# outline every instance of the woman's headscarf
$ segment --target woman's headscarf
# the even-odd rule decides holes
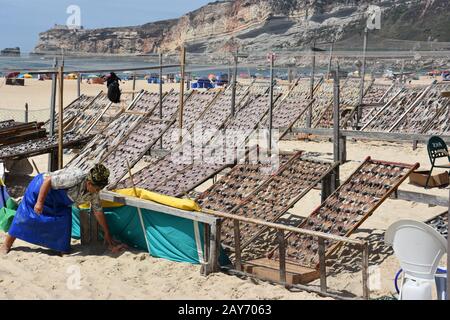
[[[105,187],[108,185],[109,181],[108,181],[110,173],[108,169],[102,164],[96,164],[90,171],[88,175],[88,180],[92,182],[95,185],[103,189]]]

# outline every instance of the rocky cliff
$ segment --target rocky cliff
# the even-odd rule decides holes
[[[288,0],[229,0],[211,3],[185,15],[177,19],[154,22],[140,26],[85,30],[64,30],[54,29],[41,33],[35,51],[40,52],[55,51],[64,48],[66,52],[107,54],[133,54],[157,52],[161,50],[167,52],[174,51],[184,43],[189,53],[207,53],[223,50],[226,43],[230,44],[230,39],[245,51],[266,53],[270,50],[298,50],[310,45],[313,38],[322,43],[336,41],[341,48],[352,49],[361,47],[361,36],[367,16],[366,12],[369,5],[376,5],[382,8],[382,29],[373,32],[372,36],[380,40],[370,42],[373,47],[391,46],[393,42],[382,42],[393,38],[411,41],[395,43],[410,50],[419,43],[430,43],[434,41],[450,41],[450,1],[446,0]]]

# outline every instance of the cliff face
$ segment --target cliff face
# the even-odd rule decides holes
[[[266,52],[272,49],[298,49],[308,44],[314,36],[321,42],[337,40],[342,41],[350,48],[356,43],[353,38],[359,35],[365,24],[367,7],[371,4],[380,6],[382,10],[382,31],[375,31],[380,37],[419,41],[450,41],[450,29],[448,25],[450,18],[450,1],[446,0],[271,0],[230,0],[211,3],[178,19],[161,21],[134,27],[113,28],[86,30],[51,30],[41,33],[35,52],[41,52],[59,50],[63,47],[66,52],[103,53],[149,53],[161,50],[168,52],[175,50],[184,43],[189,52],[207,53],[222,49],[224,45],[231,37],[235,38],[246,51],[259,52]]]

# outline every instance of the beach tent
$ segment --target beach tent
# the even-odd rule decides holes
[[[117,239],[133,248],[146,251],[154,257],[166,259],[177,262],[185,262],[193,264],[200,264],[204,262],[204,228],[202,223],[152,210],[145,209],[141,209],[142,215],[142,221],[136,207],[122,205],[111,203],[102,203],[104,211],[111,233]],[[139,194],[140,198],[147,199],[145,196],[153,194],[157,198],[166,198],[166,203],[181,204],[186,209],[191,206],[190,211],[200,210],[197,204],[191,200],[174,198],[155,194],[145,190],[138,189],[146,195]],[[74,207],[72,208],[72,237],[76,239],[80,239],[80,210]],[[231,263],[223,251],[219,261],[222,266]],[[127,192],[127,189],[115,191],[118,192]],[[189,202],[193,202],[192,206]]]
[[[136,207],[101,201],[111,233],[114,237],[132,248],[146,251],[154,257],[166,259],[177,262],[185,262],[193,264],[200,264],[204,262],[204,228],[202,223],[152,210],[141,209],[142,221]],[[8,232],[18,206],[7,193],[6,188],[2,189],[4,201],[0,203],[4,205],[0,210],[0,230]],[[80,240],[80,209],[74,206],[72,210],[72,238]],[[191,200],[174,198],[156,194],[156,198],[167,198],[168,202],[182,207],[186,209],[191,206],[191,209],[199,210],[198,206]],[[218,262],[222,265],[226,265],[231,262],[223,251]],[[146,195],[138,195],[143,199],[152,192],[141,190]],[[87,207],[81,205],[82,209]],[[190,202],[194,203],[193,207]]]
[[[26,79],[30,79],[34,77],[33,76],[29,74],[25,74],[22,76]]]

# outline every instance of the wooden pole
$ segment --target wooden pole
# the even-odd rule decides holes
[[[314,96],[315,68],[316,59],[315,56],[315,51],[316,41],[314,38],[313,44],[311,48],[312,54],[312,63],[311,61],[312,66],[310,82],[310,99],[312,100]],[[312,105],[309,105],[307,114],[306,125],[307,128],[311,128],[312,122]]]
[[[405,61],[406,60],[402,59],[402,65],[401,69],[400,82],[402,85],[404,82],[404,73]]]
[[[329,174],[322,180],[321,185],[322,185],[321,192],[321,202],[323,203],[332,193],[332,176],[333,175]]]
[[[50,119],[49,132],[49,136],[52,137],[55,135],[55,120],[56,100],[57,82],[57,78],[56,73],[53,73],[52,76],[51,97],[50,106]],[[49,155],[48,164],[48,171],[51,172],[55,171],[57,168],[57,158],[56,154],[53,150]],[[54,58],[54,62],[53,66],[55,69],[56,72],[57,70],[57,63],[58,63],[56,58]]]
[[[35,170],[36,170],[37,174],[40,174],[40,172],[34,160],[32,158],[31,161],[33,165]]]
[[[24,119],[25,121],[23,122],[28,123],[29,113],[29,108],[28,103],[25,103],[25,115]]]
[[[447,300],[450,300],[450,278],[449,274],[450,266],[450,252],[449,254],[450,248],[450,236],[447,235]],[[449,197],[448,214],[447,219],[449,222],[450,224],[450,186],[449,189]]]
[[[326,252],[325,243],[324,239],[319,237],[318,240],[318,250],[319,258],[320,278],[320,282],[321,292],[325,293],[327,292],[327,288],[326,261],[325,254]]]
[[[184,107],[184,83],[185,71],[186,51],[184,45],[181,50],[180,62],[181,66],[180,92],[179,105],[180,105],[179,110],[179,142],[181,145],[182,141],[183,119]]]
[[[236,49],[236,51],[234,54],[234,64],[232,86],[231,105],[231,116],[233,116],[233,118],[235,114],[235,110],[236,92],[237,79],[238,59],[238,49]]]
[[[367,243],[365,243],[362,248],[363,248],[362,253],[362,271],[363,291],[363,298],[367,300],[370,298],[370,291],[368,281],[369,283],[369,269],[368,271],[369,265],[369,248]]]
[[[220,250],[220,235],[221,229],[220,220],[216,220],[218,221],[216,223],[211,225],[210,228],[210,254],[208,264],[209,264],[211,269],[210,269],[212,273],[220,271],[219,270],[219,266],[218,262]]]
[[[286,248],[285,244],[284,231],[282,230],[277,230],[277,236],[279,247],[279,261],[280,283],[286,283]]]
[[[368,29],[366,26],[364,33],[363,55],[362,67],[361,72],[360,91],[359,96],[359,103],[357,113],[357,126],[358,128],[362,117],[362,108],[364,93],[364,87],[366,68],[366,53],[367,49],[368,33]]]
[[[77,97],[79,98],[81,95],[81,73],[78,73],[77,78]]]
[[[340,91],[339,68],[339,64],[338,62],[336,70],[334,74],[333,99],[333,151],[334,161],[339,163],[342,161],[340,151]],[[339,167],[336,167],[334,174],[333,184],[332,191],[336,190],[339,184]]]
[[[163,70],[162,65],[163,61],[163,57],[162,53],[159,53],[159,63],[160,67],[159,72],[159,118],[162,119],[163,117],[163,82],[162,84]],[[163,140],[161,137],[160,142],[160,149],[163,149]]]
[[[61,65],[59,68],[59,97],[58,130],[58,169],[62,169],[63,167],[63,138],[64,134],[63,117],[63,111],[64,107],[63,103],[64,83],[64,63],[63,61]]]
[[[331,44],[329,56],[328,66],[327,77],[329,80],[331,71],[332,58],[334,47],[334,42],[332,43]]]
[[[270,84],[269,115],[269,134],[268,149],[271,155],[272,149],[272,139],[273,119],[273,99],[274,79],[274,55],[272,52],[270,55]]]
[[[236,270],[241,271],[242,271],[241,255],[240,240],[240,224],[239,220],[234,220],[234,230],[235,250],[235,264]]]
[[[206,264],[204,270],[204,274],[205,276],[209,275],[212,271],[211,269],[210,258],[210,225],[206,223],[203,223],[204,229],[204,248]]]
[[[136,72],[134,72],[133,75],[133,80],[132,89],[133,93],[132,94],[132,100],[134,100],[136,87]]]

